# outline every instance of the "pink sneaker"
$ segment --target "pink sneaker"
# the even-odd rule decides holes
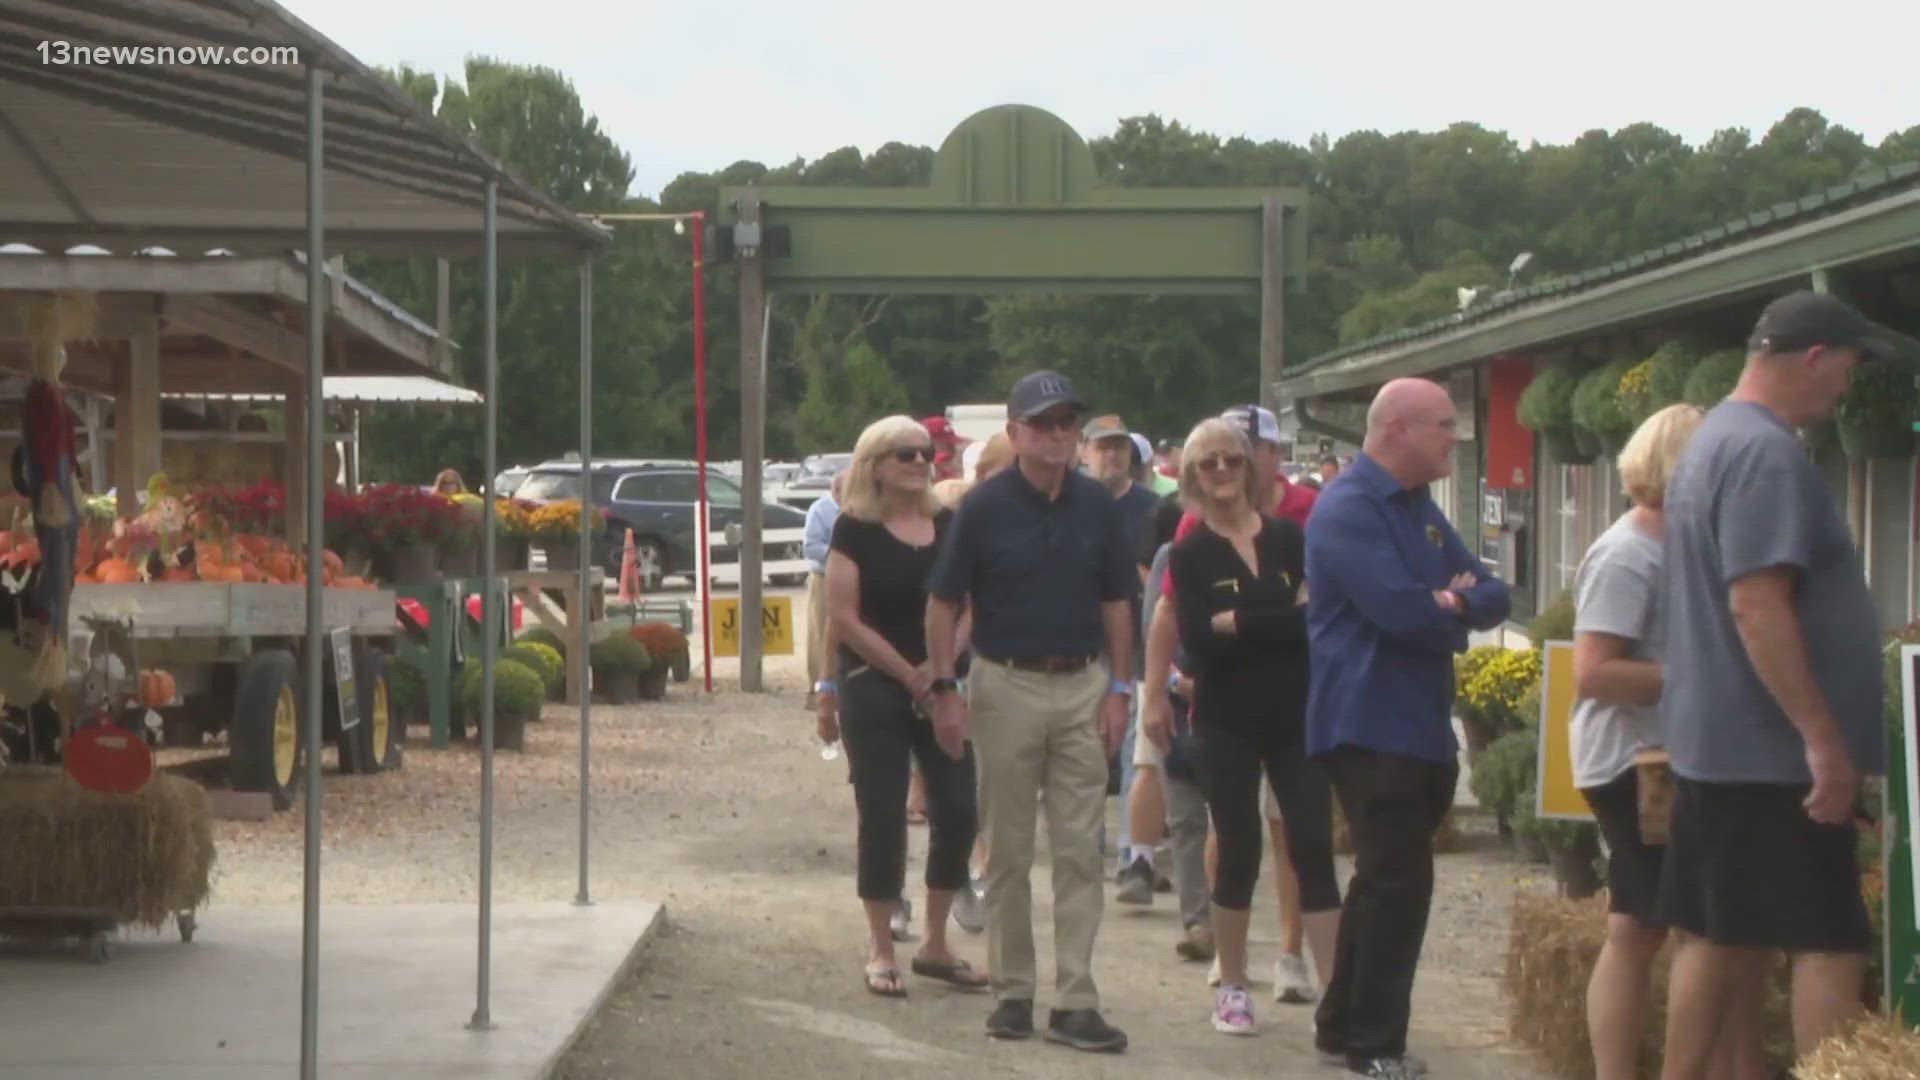
[[[1244,987],[1225,985],[1217,990],[1216,1005],[1212,1021],[1215,1030],[1229,1035],[1250,1036],[1256,1033],[1255,1023],[1251,1009],[1250,996]]]

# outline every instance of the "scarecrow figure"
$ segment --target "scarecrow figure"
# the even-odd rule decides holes
[[[82,518],[75,492],[76,446],[74,416],[66,404],[60,380],[66,361],[65,341],[84,336],[92,313],[91,297],[61,296],[45,304],[34,338],[33,377],[26,390],[22,408],[23,437],[15,456],[13,482],[30,503],[41,562],[23,596],[23,616],[46,624],[41,647],[34,665],[34,682],[49,690],[65,682],[68,603],[76,574],[75,558]]]

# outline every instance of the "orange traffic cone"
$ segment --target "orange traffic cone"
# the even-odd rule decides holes
[[[637,561],[632,530],[626,529],[620,576],[618,599],[623,603],[632,603],[638,600],[639,586]]]

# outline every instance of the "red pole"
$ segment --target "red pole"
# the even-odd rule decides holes
[[[694,211],[692,215],[693,315],[696,409],[696,436],[699,473],[699,513],[696,527],[700,557],[698,567],[704,661],[705,690],[710,694],[713,689],[712,672],[713,653],[711,624],[707,472],[708,464],[708,447],[705,368],[706,339],[704,321],[703,257],[704,211]]]

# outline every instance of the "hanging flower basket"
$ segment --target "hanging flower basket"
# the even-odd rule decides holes
[[[1567,465],[1584,465],[1593,462],[1598,448],[1586,446],[1582,436],[1591,439],[1590,435],[1570,424],[1564,427],[1549,428],[1538,432],[1555,462]]]
[[[1915,438],[1912,426],[1920,398],[1912,373],[1889,361],[1873,360],[1861,364],[1854,370],[1849,388],[1835,408],[1835,419],[1841,443],[1850,458],[1905,459],[1914,456]]]

